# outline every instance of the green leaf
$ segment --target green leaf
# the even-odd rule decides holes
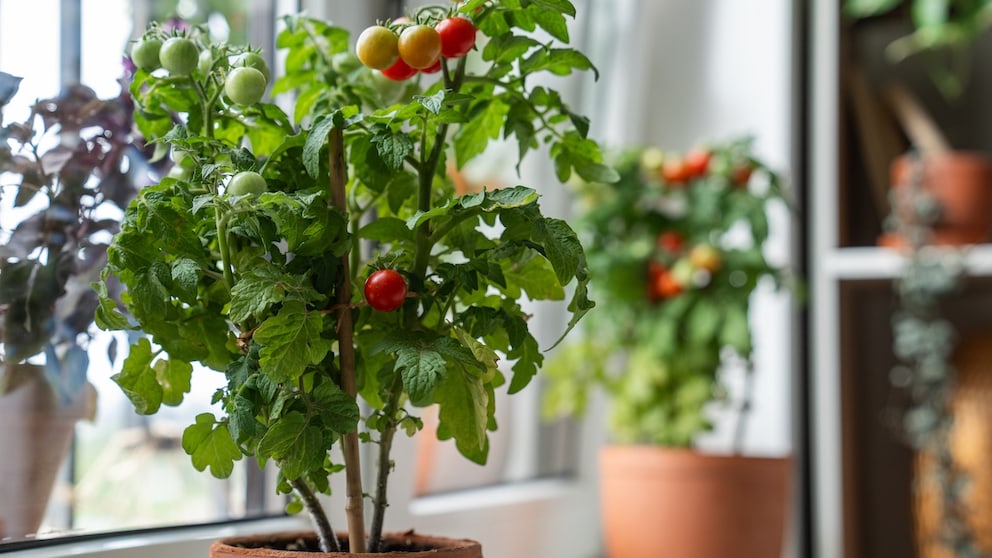
[[[416,95],[412,98],[419,103],[429,111],[435,115],[439,114],[444,104],[446,92],[444,89],[440,89],[434,94],[430,96],[424,96]]]
[[[554,270],[547,259],[539,257],[517,258],[513,261],[503,261],[503,275],[509,284],[520,287],[531,300],[565,300],[565,290],[559,282]]]
[[[321,313],[315,312],[307,312],[301,302],[291,300],[283,306],[277,315],[265,321],[255,332],[253,338],[261,347],[259,364],[264,374],[272,381],[278,383],[293,383],[305,370],[307,366],[319,363],[326,356],[332,345],[331,340],[321,338],[323,326]]]
[[[565,43],[570,42],[569,33],[565,17],[560,12],[547,9],[546,6],[539,6],[535,4],[528,8],[528,12],[534,19],[538,25],[556,39]]]
[[[726,306],[722,325],[720,331],[720,341],[722,345],[729,346],[733,348],[738,354],[746,358],[750,357],[752,350],[752,342],[748,319],[746,306],[732,304]]]
[[[292,480],[302,477],[309,472],[317,470],[323,466],[325,456],[328,448],[323,446],[320,429],[312,427],[308,418],[298,411],[292,411],[279,419],[273,424],[259,442],[257,450],[258,456],[263,459],[274,459],[279,464],[280,470],[285,477]]]
[[[487,433],[489,421],[490,394],[480,377],[466,373],[460,370],[453,370],[447,379],[438,387],[437,400],[439,404],[439,431],[443,431],[455,439],[456,446],[460,453],[474,462],[484,465],[487,460],[489,447]]]
[[[100,281],[91,283],[91,287],[97,293],[99,302],[95,312],[95,323],[101,329],[108,331],[133,329],[127,318],[119,309],[116,301],[109,297],[107,286],[104,281]]]
[[[564,48],[538,50],[520,62],[520,71],[525,74],[530,74],[541,71],[547,71],[555,75],[563,76],[571,74],[573,70],[593,70],[595,79],[599,79],[599,72],[587,57],[577,50]]]
[[[395,368],[401,372],[403,383],[405,388],[409,394],[411,403],[416,406],[425,406],[433,403],[434,390],[443,382],[447,370],[446,363],[441,354],[428,347],[406,347],[397,352]]]
[[[156,379],[162,390],[162,403],[171,406],[177,406],[182,402],[184,395],[190,391],[193,367],[190,363],[174,359],[159,359],[153,365],[156,375]]]
[[[460,169],[467,162],[483,152],[491,139],[498,137],[506,118],[510,106],[496,99],[492,99],[483,106],[479,114],[474,114],[470,120],[461,126],[454,136],[454,143],[457,165]]]
[[[561,285],[568,284],[576,274],[584,260],[582,246],[577,236],[568,223],[562,220],[553,218],[544,218],[535,223],[534,239],[544,248],[544,254],[551,263]]]
[[[508,391],[511,394],[517,393],[526,387],[537,373],[544,360],[544,356],[541,352],[535,338],[528,333],[519,344],[515,345],[508,356],[517,359],[512,368],[513,374]]]
[[[134,407],[137,413],[146,415],[153,414],[159,410],[163,399],[163,390],[158,381],[157,372],[151,365],[155,356],[151,350],[151,344],[147,338],[141,338],[135,344],[131,345],[129,353],[123,364],[122,372],[112,376],[112,380],[119,385]]]
[[[303,150],[303,165],[310,177],[315,178],[319,176],[322,159],[321,154],[323,148],[326,144],[329,133],[335,126],[334,118],[330,116],[326,116],[316,120],[307,135]]]
[[[686,319],[686,335],[690,342],[698,344],[709,343],[718,332],[723,316],[717,302],[708,298],[700,298],[692,307]]]
[[[526,0],[529,4],[542,7],[546,10],[550,10],[573,17],[576,17],[576,10],[573,4],[568,0]]]
[[[382,243],[393,243],[399,241],[413,241],[413,230],[409,228],[403,220],[393,217],[382,217],[369,223],[361,228],[357,234],[359,238],[373,240]]]
[[[231,290],[231,298],[229,310],[229,318],[236,323],[242,323],[251,318],[260,319],[269,308],[285,299],[286,295],[286,287],[282,281],[283,277],[279,271],[266,263],[260,262],[256,266],[244,273]]]
[[[228,478],[234,470],[234,462],[241,459],[242,454],[232,437],[226,423],[218,423],[212,413],[203,413],[196,416],[196,422],[185,429],[182,438],[183,449],[191,456],[194,467],[199,471],[203,471],[208,468],[213,476],[217,478]]]
[[[189,303],[195,303],[196,299],[200,270],[199,264],[190,258],[180,257],[173,261],[171,269],[172,285],[176,287],[177,293],[182,300]]]
[[[324,425],[339,434],[345,434],[356,430],[360,414],[356,400],[343,391],[338,385],[332,382],[325,382],[316,387],[313,392],[313,412],[319,416]]]
[[[406,157],[412,153],[414,148],[413,140],[406,133],[400,132],[394,133],[387,129],[380,131],[371,137],[371,142],[376,146],[378,154],[390,169],[395,170],[399,170],[403,165]]]

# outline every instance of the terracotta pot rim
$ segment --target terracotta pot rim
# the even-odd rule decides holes
[[[263,546],[253,547],[238,546],[243,544],[264,543],[279,540],[293,540],[301,538],[316,538],[314,531],[281,531],[270,533],[239,535],[221,538],[211,543],[210,552],[213,557],[215,551],[234,552],[246,557],[259,556],[278,558],[300,558],[304,557],[315,558],[322,556],[345,556],[357,558],[369,558],[396,555],[415,557],[439,554],[438,551],[447,551],[455,553],[481,549],[481,543],[470,539],[452,538],[419,533],[412,531],[390,532],[383,535],[384,540],[393,539],[418,539],[432,548],[428,550],[408,551],[393,551],[382,553],[326,553],[274,549]],[[338,538],[346,541],[348,533],[338,533]]]
[[[772,461],[789,460],[793,458],[792,452],[772,454],[728,453],[710,451],[705,451],[693,448],[675,447],[637,443],[626,444],[622,443],[607,443],[600,447],[600,453],[616,452],[654,454],[664,454],[681,457],[717,461],[744,460],[761,460]]]

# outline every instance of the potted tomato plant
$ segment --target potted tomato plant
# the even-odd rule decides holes
[[[26,118],[0,126],[0,173],[4,179],[0,195],[3,219],[0,235],[0,424],[0,445],[5,449],[0,464],[0,476],[7,480],[0,487],[0,538],[19,539],[34,535],[40,526],[60,467],[67,456],[76,422],[95,414],[96,392],[88,381],[89,345],[97,298],[89,286],[105,267],[108,238],[118,227],[118,216],[140,187],[152,180],[141,139],[132,134],[132,106],[127,94],[101,100],[90,87],[71,83],[56,96],[34,101]],[[0,119],[19,89],[21,78],[0,72]]]
[[[593,305],[587,296],[588,273],[581,245],[567,222],[542,214],[537,191],[523,185],[456,195],[446,166],[464,167],[498,137],[516,139],[519,157],[548,144],[559,179],[614,180],[615,172],[603,163],[586,118],[572,111],[555,90],[535,82],[538,75],[596,71],[585,55],[567,47],[574,7],[569,1],[539,2],[472,0],[457,4],[421,7],[405,21],[370,23],[350,53],[348,31],[306,16],[287,17],[277,42],[285,51],[285,75],[275,76],[252,48],[211,42],[197,30],[169,33],[153,25],[131,50],[139,69],[132,84],[140,129],[183,169],[143,192],[130,207],[112,245],[106,278],[122,281],[128,320],[108,297],[101,300],[100,322],[104,328],[142,330],[116,380],[141,414],[181,401],[193,375],[209,368],[226,374],[227,382],[215,395],[218,411],[199,415],[182,437],[195,468],[225,477],[244,456],[278,467],[278,492],[295,495],[290,509],[310,512],[316,534],[302,538],[304,547],[325,552],[377,553],[389,550],[427,550],[411,536],[383,534],[392,441],[398,431],[414,434],[421,426],[418,408],[438,406],[438,437],[451,440],[467,459],[486,462],[496,389],[516,393],[530,384],[544,357],[529,328],[522,298],[562,300],[573,316],[565,332]],[[338,536],[317,496],[330,491],[329,475],[344,469],[347,535]],[[372,443],[378,456],[378,475],[362,482],[358,451],[360,443]],[[476,543],[455,541],[451,556],[482,556]],[[226,556],[257,541],[216,543],[213,556]],[[294,99],[288,111],[265,99],[286,94]],[[344,463],[331,462],[330,450],[340,446]],[[509,378],[496,364],[508,360]],[[373,509],[365,526],[365,499]],[[361,418],[359,402],[372,411]]]
[[[734,455],[703,454],[693,448],[698,436],[712,428],[707,406],[728,400],[719,372],[726,365],[742,366],[751,382],[753,345],[749,312],[753,291],[765,280],[782,287],[790,284],[788,270],[767,260],[764,250],[769,235],[768,208],[786,202],[780,176],[754,155],[749,137],[700,147],[681,153],[650,147],[624,149],[617,157],[619,183],[577,182],[577,229],[587,254],[597,306],[580,326],[583,335],[571,337],[545,368],[550,384],[545,406],[550,416],[581,414],[596,391],[605,391],[611,440],[600,452],[600,496],[607,555],[620,556],[778,556],[783,542],[790,464],[788,457],[753,457],[740,453],[749,404],[749,387],[740,406]]]

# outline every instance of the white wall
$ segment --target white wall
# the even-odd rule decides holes
[[[686,150],[699,140],[720,140],[745,134],[754,135],[757,154],[791,180],[790,156],[791,142],[792,19],[791,0],[615,0],[599,2],[592,20],[593,59],[604,75],[586,102],[593,111],[593,134],[610,145],[647,143],[674,150]],[[752,315],[755,331],[757,381],[754,408],[745,445],[749,453],[777,455],[791,451],[790,387],[792,339],[789,296],[759,292]],[[790,247],[789,213],[784,210],[772,216],[773,237],[768,255],[779,262],[788,262]],[[723,414],[718,430],[701,442],[702,447],[722,452],[731,447],[731,416]],[[740,376],[730,372],[728,382],[735,385]]]

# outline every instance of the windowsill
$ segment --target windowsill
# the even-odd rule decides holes
[[[139,554],[144,558],[172,558],[176,556],[206,556],[211,542],[219,538],[248,533],[288,530],[309,529],[306,519],[298,516],[247,521],[228,524],[157,530],[151,532],[131,533],[123,532],[119,535],[83,540],[67,540],[63,543],[45,545],[41,547],[11,552],[6,556],[26,558],[58,557],[129,558]]]

